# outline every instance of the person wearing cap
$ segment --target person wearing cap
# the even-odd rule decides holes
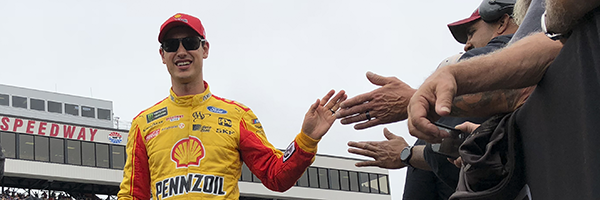
[[[393,169],[402,168],[408,165],[404,199],[448,199],[452,193],[458,181],[458,169],[444,157],[434,153],[430,146],[426,146],[425,141],[419,140],[413,146],[409,146],[402,137],[397,136],[385,129],[384,134],[388,140],[377,142],[349,142],[349,152],[374,158],[375,161],[358,162],[356,166],[376,166]],[[489,5],[489,1],[483,1],[471,16],[448,25],[451,32],[457,41],[465,45],[465,53],[452,56],[441,63],[439,67],[456,63],[457,61],[492,52],[505,46],[518,28],[512,16],[514,1],[505,1]],[[367,77],[371,82],[382,87],[342,102],[342,109],[336,114],[338,118],[343,118],[340,123],[348,124],[364,121],[355,125],[355,129],[362,129],[378,125],[400,121],[406,119],[406,107],[415,90],[395,77],[384,77],[368,72]],[[523,95],[513,101],[507,101],[519,93],[531,92],[531,88],[522,90],[505,90],[464,96],[456,101],[457,106],[483,107],[495,104],[502,109],[509,107],[515,108],[522,104],[524,100]],[[486,116],[465,118],[449,117],[441,119],[440,123],[455,126],[466,121],[470,121],[480,123],[486,120],[489,115],[495,109],[485,110],[470,109],[467,107],[463,113],[454,113],[458,116]],[[400,154],[402,149],[410,149],[411,154],[409,160],[402,162]],[[521,5],[521,12],[526,12],[528,5]],[[485,20],[479,15],[479,10],[484,10]],[[369,113],[371,118],[362,116],[361,113]],[[517,13],[522,17],[525,13]]]
[[[359,95],[342,102],[340,111],[336,113],[336,117],[341,118],[341,124],[356,124],[353,128],[360,130],[378,125],[396,122],[406,119],[408,115],[406,107],[410,98],[416,90],[395,77],[384,77],[371,72],[367,72],[366,77],[372,83],[381,87],[370,92]],[[515,0],[484,0],[478,8],[468,18],[448,24],[449,29],[453,36],[459,43],[464,44],[465,53],[460,55],[459,61],[476,56],[486,54],[505,46],[519,26],[515,22],[516,20],[512,17]],[[456,112],[455,115],[462,116],[487,116],[494,111],[490,110],[471,109],[464,107],[461,113]],[[483,10],[483,17],[479,14],[479,10]],[[521,12],[527,12],[527,9],[520,9]],[[528,2],[528,0],[519,0],[519,2]],[[520,13],[518,16],[524,16],[524,14]],[[495,104],[498,105],[507,105],[505,104]]]
[[[439,116],[447,115],[453,108],[449,104],[456,95],[500,89],[518,88],[536,85],[536,88],[523,106],[510,114],[496,130],[504,129],[519,135],[522,143],[525,177],[533,199],[600,199],[600,175],[598,168],[600,161],[597,142],[600,141],[600,104],[598,100],[600,96],[600,59],[600,0],[548,0],[538,1],[539,5],[545,5],[545,12],[537,22],[542,25],[542,32],[534,33],[491,55],[476,58],[449,66],[433,73],[417,91],[410,102],[409,127],[414,130],[414,136],[430,141],[435,141],[446,135],[434,128],[431,123]]]
[[[328,130],[336,119],[333,115],[346,96],[343,90],[336,94],[332,89],[321,99],[312,104],[305,116],[300,132],[283,153],[275,148],[267,140],[262,125],[251,109],[238,102],[217,96],[211,93],[208,83],[203,80],[203,60],[208,57],[209,46],[204,28],[198,18],[186,14],[178,13],[162,24],[158,39],[160,46],[159,53],[171,77],[172,85],[168,97],[142,112],[134,118],[128,137],[127,148],[127,159],[124,169],[123,179],[118,195],[119,199],[238,199],[240,194],[238,183],[244,162],[253,174],[270,190],[282,192],[292,187],[315,158],[318,142]]]

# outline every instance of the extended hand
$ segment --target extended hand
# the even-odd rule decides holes
[[[448,67],[444,67],[435,72],[420,86],[411,99],[408,108],[409,119],[408,120],[408,126],[410,134],[416,137],[431,143],[437,143],[441,142],[441,139],[449,136],[448,132],[439,130],[431,121],[437,121],[441,116],[445,116],[449,114],[453,99],[457,89],[456,82],[453,75],[447,71]]]
[[[460,130],[463,132],[468,133],[472,133],[481,125],[479,124],[472,123],[467,121],[455,127],[455,128]],[[448,158],[448,160],[456,166],[456,167],[461,168],[462,164],[462,158],[460,157],[455,160]]]
[[[355,148],[348,148],[348,152],[356,154],[370,157],[376,160],[372,161],[364,161],[356,163],[355,166],[359,167],[372,166],[377,166],[381,168],[392,169],[397,169],[407,166],[401,162],[400,155],[403,149],[410,145],[403,139],[405,138],[392,134],[386,127],[384,130],[384,136],[389,140],[385,141],[373,142],[374,141],[364,142],[349,142],[348,146]]]
[[[309,110],[305,115],[302,127],[302,131],[310,137],[314,139],[321,139],[323,135],[327,132],[332,125],[335,120],[335,113],[339,108],[340,103],[348,97],[342,89],[337,95],[330,100],[330,99],[336,91],[330,90],[320,101],[319,99],[313,104],[311,106]]]
[[[358,123],[353,127],[358,130],[367,128],[382,124],[384,124],[401,121],[407,119],[407,107],[410,99],[416,90],[412,88],[408,85],[395,77],[384,77],[368,71],[366,75],[369,81],[374,84],[382,87],[376,89],[370,92],[362,94],[342,102],[341,108],[336,115],[337,118],[343,118],[341,121],[342,124],[347,124]],[[370,119],[366,116],[367,111],[369,114]]]

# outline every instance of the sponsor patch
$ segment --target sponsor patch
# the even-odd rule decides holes
[[[162,117],[166,116],[168,113],[167,107],[165,107],[155,111],[152,113],[146,115],[147,123],[149,123],[153,121]]]
[[[154,138],[159,134],[160,134],[160,131],[162,130],[158,129],[153,131],[150,134],[146,135],[145,139],[146,141],[147,142]]]
[[[257,130],[256,133],[261,135],[265,135],[264,131],[262,130]]]
[[[203,120],[207,117],[211,116],[211,114],[209,113],[205,113],[207,114],[200,112],[194,112],[192,115],[194,119],[193,122],[196,122],[197,119]]]
[[[258,124],[261,122],[257,119],[253,119],[252,122],[254,124]]]
[[[188,173],[190,174],[166,178],[166,179],[158,181],[155,184],[156,194],[155,199],[159,200],[164,199],[175,196],[191,193],[202,193],[214,195],[218,196],[222,196],[226,194],[226,193],[223,189],[225,178],[221,176],[211,175],[198,174]]]
[[[176,163],[176,168],[183,168],[191,166],[199,166],[201,161],[205,156],[205,150],[201,141],[201,140],[193,136],[189,136],[188,138],[184,138],[178,141],[173,147],[171,153],[171,160]]]
[[[154,122],[150,125],[145,128],[144,128],[143,132],[145,132],[149,129],[154,127],[163,123],[163,121],[156,121],[158,122]]]
[[[235,131],[226,129],[218,128],[216,130],[217,133],[223,133],[229,135],[231,135],[235,133]]]
[[[120,144],[122,142],[122,138],[121,134],[120,134],[117,132],[112,132],[108,135],[108,139],[111,140],[109,141],[115,144]]]
[[[193,124],[193,131],[208,132],[210,132],[211,127],[210,126],[206,126],[198,124]]]
[[[195,131],[197,131],[201,129],[202,125],[198,124],[193,124],[192,130]]]
[[[181,123],[177,126],[181,129],[183,129],[185,126],[185,124],[183,123]]]
[[[176,125],[175,126],[171,126],[167,127],[161,129],[161,131],[165,131],[171,129],[179,127]]]
[[[221,117],[219,117],[218,122],[219,125],[227,127],[231,127],[232,125],[232,121],[229,119]]]
[[[283,162],[286,162],[293,154],[296,151],[295,146],[295,142],[292,142],[286,149],[286,150],[283,157]]]
[[[205,101],[211,97],[212,95],[213,94],[209,93],[207,94],[203,97],[203,101]]]
[[[178,121],[182,118],[183,118],[183,115],[179,115],[175,116],[167,117],[166,120],[171,122]]]
[[[211,106],[209,106],[207,107],[208,111],[218,114],[227,114],[227,111],[223,109]]]

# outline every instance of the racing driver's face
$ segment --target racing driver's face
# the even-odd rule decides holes
[[[185,26],[173,27],[164,37],[162,47],[160,50],[162,61],[166,65],[171,77],[173,84],[188,84],[194,82],[201,84],[203,84],[202,70],[203,64],[203,59],[208,58],[208,45],[204,42],[200,42],[199,46],[196,45],[197,49],[194,49],[194,42],[197,42],[200,37],[193,29]]]

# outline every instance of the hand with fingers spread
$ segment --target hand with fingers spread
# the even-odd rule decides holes
[[[412,88],[408,85],[395,77],[384,77],[371,72],[366,72],[367,79],[372,83],[381,87],[370,92],[359,95],[342,102],[341,108],[336,115],[337,118],[342,118],[341,123],[346,124],[358,123],[353,127],[358,130],[367,128],[382,124],[397,122],[407,118],[407,107],[410,99],[416,90]]]
[[[376,142],[372,141],[364,142],[349,142],[348,146],[355,148],[348,148],[348,152],[373,158],[373,161],[364,161],[354,164],[358,167],[372,166],[376,166],[381,168],[392,169],[397,169],[402,168],[406,166],[400,159],[400,155],[403,149],[409,145],[403,138],[392,133],[386,128],[384,130],[384,136],[389,140]]]
[[[321,99],[317,99],[315,103],[311,105],[310,109],[305,115],[302,127],[302,132],[314,139],[321,139],[329,129],[332,125],[335,120],[336,120],[335,113],[339,108],[341,102],[345,100],[347,96],[343,90],[342,90],[332,98],[336,91],[331,90]]]

